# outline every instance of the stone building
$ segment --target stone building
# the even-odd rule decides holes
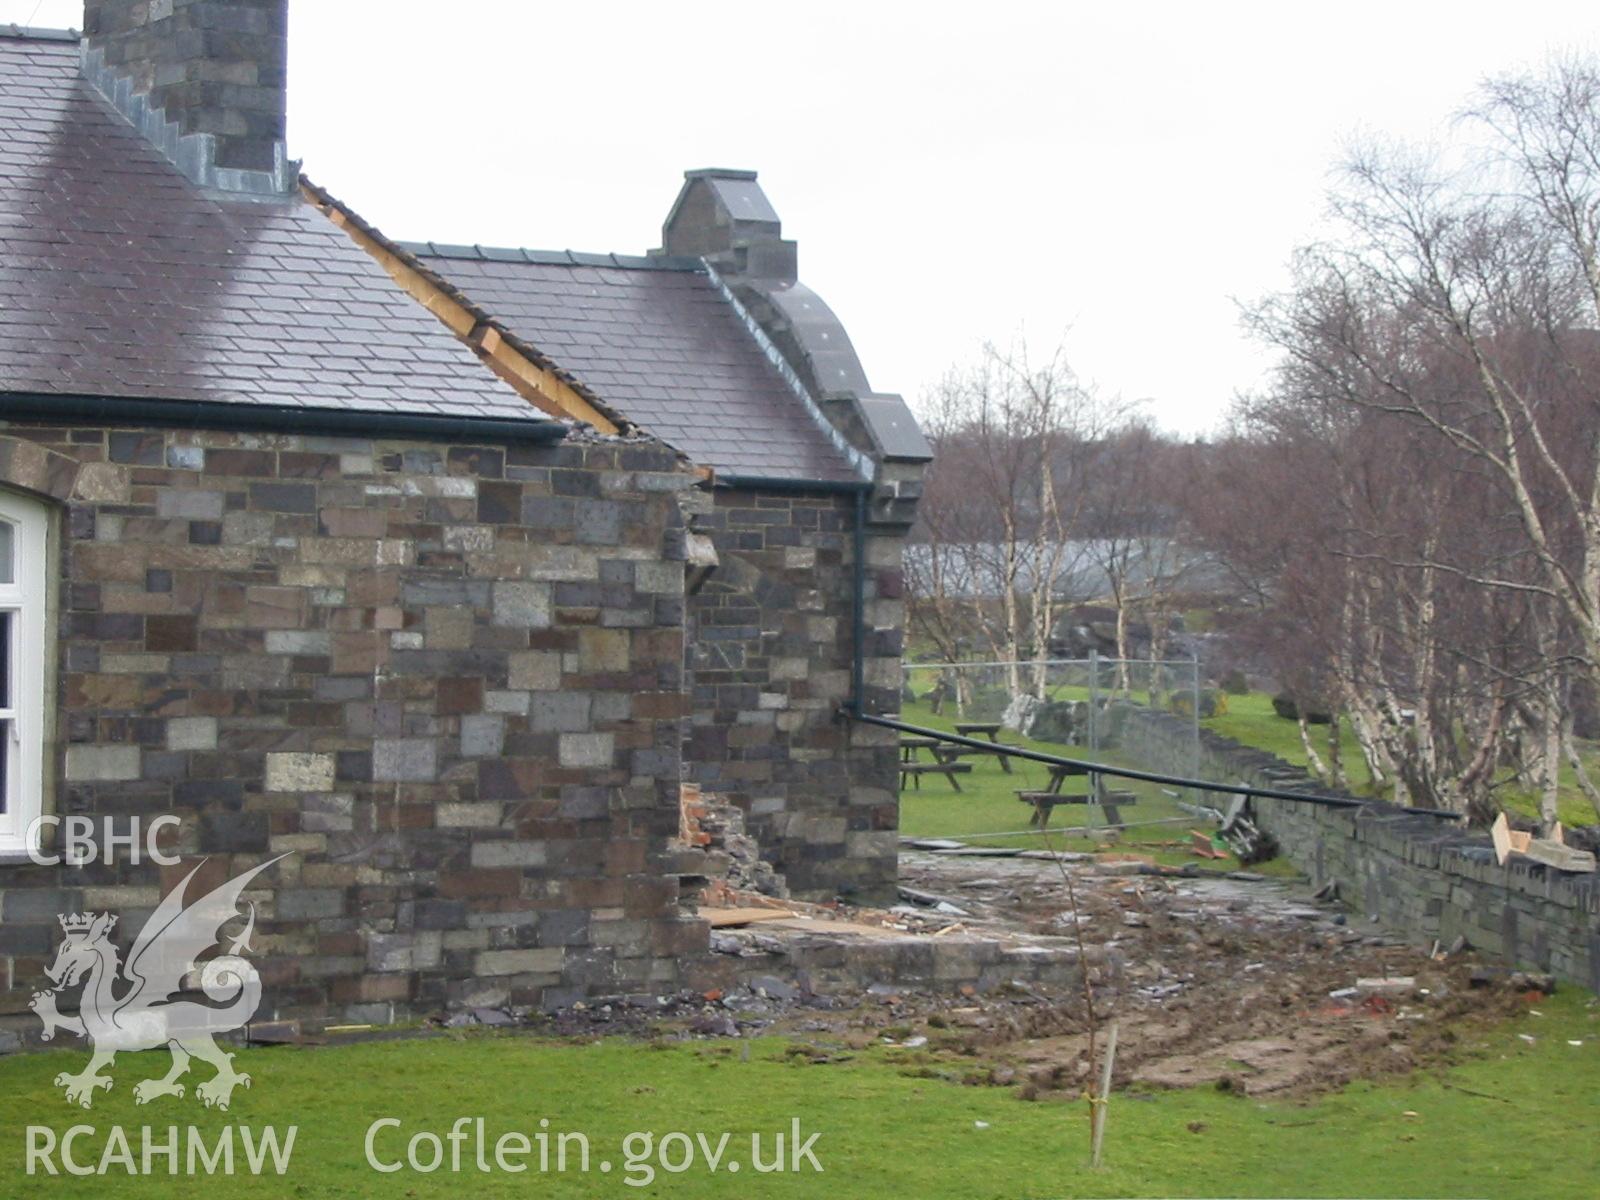
[[[897,839],[896,740],[838,719],[857,687],[870,711],[897,711],[904,617],[900,549],[914,512],[928,447],[900,397],[873,394],[846,332],[825,304],[796,278],[796,251],[751,171],[691,170],[663,227],[663,247],[644,258],[421,244],[403,247],[430,277],[477,301],[491,320],[550,353],[627,418],[678,448],[712,486],[690,510],[690,530],[708,541],[715,569],[693,580],[688,601],[687,685],[692,698],[685,778],[745,809],[748,828],[796,896],[885,898],[893,895]],[[861,639],[861,679],[854,678],[856,639]]]
[[[388,1021],[457,1004],[563,1004],[586,994],[668,988],[706,944],[706,927],[679,903],[680,795],[686,782],[729,797],[796,894],[880,896],[893,886],[896,803],[892,744],[844,718],[851,704],[893,706],[902,631],[899,556],[927,449],[900,400],[872,394],[837,321],[795,278],[794,253],[750,174],[692,171],[666,225],[662,253],[637,258],[397,245],[299,174],[283,148],[286,0],[89,0],[83,36],[0,31],[0,717],[0,1051],[39,1030],[27,1007],[70,911],[117,911],[121,937],[198,864],[197,889],[284,854],[254,889],[265,1017]],[[90,863],[50,862],[88,830],[105,853]],[[163,866],[128,845],[133,826],[159,828]]]

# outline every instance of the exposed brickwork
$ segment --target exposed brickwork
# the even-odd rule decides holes
[[[736,802],[747,814],[749,831],[798,897],[823,898],[841,894],[882,901],[895,887],[898,806],[894,738],[839,718],[839,708],[850,696],[853,659],[853,496],[717,490],[713,509],[696,517],[693,526],[712,537],[721,565],[690,602],[689,667],[693,714],[686,757],[690,779]],[[867,669],[869,706],[887,712],[897,703],[903,620],[899,536],[876,534],[868,538]]]
[[[747,835],[744,811],[718,795],[705,793],[697,784],[684,784],[681,793],[682,818],[674,856],[679,868],[684,898],[698,905],[727,895],[731,890],[750,891],[778,897],[788,897],[787,883],[761,855],[759,843]]]
[[[388,1021],[462,1002],[552,1005],[593,993],[671,986],[681,958],[705,946],[705,925],[681,918],[664,855],[677,828],[684,657],[681,490],[689,479],[656,443],[593,442],[503,447],[126,429],[9,429],[0,434],[0,482],[59,502],[61,536],[57,743],[50,756],[59,814],[179,816],[183,868],[0,866],[0,1040],[38,1030],[25,1008],[67,910],[115,908],[126,939],[162,893],[203,856],[210,882],[290,850],[258,898],[265,998],[259,1016]]]
[[[676,842],[687,848],[702,848],[711,844],[712,836],[702,828],[702,820],[708,815],[709,806],[702,789],[698,784],[685,783],[680,786],[680,821]]]

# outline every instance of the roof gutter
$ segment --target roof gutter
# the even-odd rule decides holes
[[[280,406],[0,391],[0,420],[26,419],[50,423],[85,421],[120,425],[139,424],[210,430],[318,434],[359,437],[392,436],[455,442],[510,442],[547,444],[562,440],[569,430],[561,423],[541,418],[518,420]]]
[[[803,493],[830,494],[863,494],[871,492],[874,485],[867,480],[814,480],[732,473],[716,472],[712,481],[714,486],[755,490]]]

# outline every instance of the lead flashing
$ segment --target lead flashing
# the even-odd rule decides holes
[[[81,50],[81,74],[91,87],[126,119],[187,178],[198,186],[243,196],[265,199],[286,199],[294,195],[300,164],[289,160],[283,141],[274,143],[274,165],[271,171],[224,168],[216,165],[216,137],[208,133],[181,133],[178,123],[167,120],[164,109],[149,102],[145,93],[135,93],[131,79],[115,72],[104,63],[104,51],[84,41]]]

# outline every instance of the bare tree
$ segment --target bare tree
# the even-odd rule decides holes
[[[1331,412],[1349,459],[1328,493],[1327,551],[1345,564],[1329,596],[1344,631],[1331,656],[1357,736],[1374,767],[1393,771],[1415,798],[1484,813],[1505,771],[1539,791],[1545,821],[1554,820],[1560,758],[1578,759],[1567,734],[1572,679],[1593,686],[1600,678],[1600,397],[1592,385],[1600,358],[1600,74],[1592,61],[1568,60],[1539,75],[1491,81],[1461,119],[1473,147],[1441,160],[1378,144],[1357,151],[1332,202],[1338,236],[1298,253],[1295,288],[1252,312],[1253,326],[1286,354],[1275,399],[1280,405]],[[1378,472],[1399,447],[1406,457]]]
[[[1024,674],[1022,660],[1043,657],[1082,549],[1081,524],[1088,500],[1086,464],[1100,439],[1117,424],[1123,407],[1079,383],[1060,344],[1040,361],[1020,337],[1007,347],[985,344],[975,364],[953,368],[923,404],[923,421],[937,456],[927,478],[908,562],[913,628],[950,661],[957,661],[976,640],[995,658],[1008,664],[1006,683],[1012,694],[1043,694],[1046,680],[1042,665]]]
[[[1246,483],[1257,504],[1244,506],[1243,519],[1220,506],[1205,506],[1194,528],[1253,585],[1243,627],[1258,656],[1268,662],[1295,705],[1302,744],[1313,769],[1335,785],[1343,780],[1338,737],[1342,723],[1350,727],[1376,785],[1395,787],[1416,803],[1458,809],[1482,820],[1492,814],[1494,790],[1511,782],[1503,774],[1508,716],[1537,689],[1543,662],[1531,637],[1527,597],[1487,590],[1433,564],[1442,561],[1479,567],[1506,540],[1493,529],[1494,496],[1455,475],[1446,461],[1426,453],[1429,435],[1393,417],[1352,408],[1297,390],[1291,371],[1272,397],[1249,406],[1253,435],[1230,446],[1225,461],[1250,467]],[[1331,718],[1325,751],[1314,745],[1307,720],[1313,710]]]

